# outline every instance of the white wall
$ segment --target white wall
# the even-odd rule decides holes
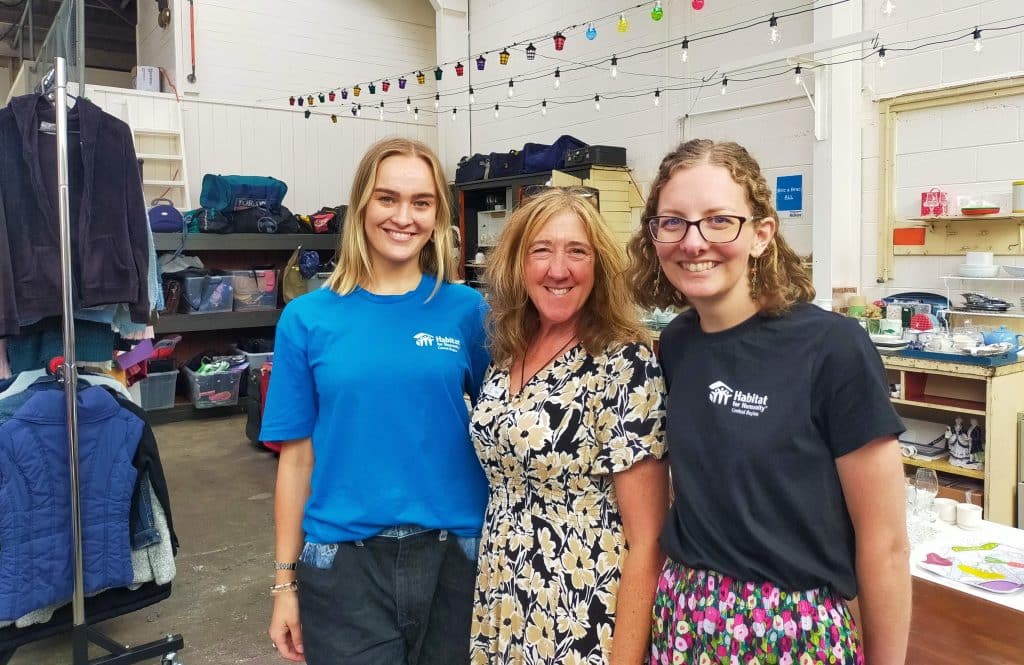
[[[172,21],[165,29],[158,26],[159,7],[155,2],[137,3],[137,29],[136,40],[138,65],[162,67],[170,80],[177,85],[178,74],[175,47],[175,32],[179,23],[179,18],[173,12],[188,11],[187,3],[172,3]],[[187,15],[184,19],[187,27]]]
[[[283,180],[290,187],[284,204],[296,213],[311,213],[322,207],[347,203],[354,170],[365,149],[378,139],[395,135],[418,139],[436,148],[436,130],[431,124],[376,120],[374,113],[355,118],[348,114],[340,115],[336,124],[330,122],[329,114],[318,112],[306,120],[301,113],[269,106],[256,107],[228,101],[184,99],[181,110],[188,173],[193,205],[197,206],[204,173],[226,174],[267,175]],[[177,128],[177,111],[173,95],[96,87],[90,90],[90,98],[104,110],[139,127],[156,128]]]
[[[419,67],[435,62],[435,13],[427,0],[257,0],[195,0],[196,23],[197,80],[194,85],[187,82],[186,75],[190,70],[189,9],[187,0],[174,1],[177,36],[178,88],[183,94],[195,94],[209,98],[253,102],[257,100],[286,105],[289,95],[321,90],[362,81],[364,90],[369,80]],[[386,96],[379,90],[372,103],[383,100],[400,103],[396,84]]]
[[[1017,96],[932,110],[901,113],[897,129],[897,150],[895,207],[898,218],[919,214],[920,192],[936,186],[952,193],[954,204],[958,195],[982,194],[1007,210],[1011,180],[1024,178],[1024,97]],[[983,32],[984,50],[975,54],[971,38],[953,44],[930,46],[911,53],[888,53],[885,69],[878,68],[876,57],[864,63],[865,96],[885,97],[1024,73],[1024,40],[1019,28],[999,34]],[[912,289],[946,293],[941,274],[954,274],[963,257],[896,256],[893,265],[893,279],[885,285],[877,285],[879,203],[878,198],[879,144],[877,106],[866,103],[862,123],[863,171],[862,288],[872,298]],[[866,26],[879,31],[883,44],[915,40],[940,33],[970,31],[974,25],[1019,23],[1022,6],[1019,0],[954,1],[900,0],[897,15],[885,19],[871,3],[865,13]],[[982,288],[991,295],[1010,295],[1010,286],[988,283]],[[996,261],[1024,266],[1021,257],[1004,257]],[[951,284],[951,296],[957,292],[960,283]]]

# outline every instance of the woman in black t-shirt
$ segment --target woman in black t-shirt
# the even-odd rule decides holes
[[[853,321],[811,305],[815,293],[797,255],[780,235],[771,193],[756,161],[738,144],[693,139],[664,157],[646,205],[643,226],[630,242],[631,278],[638,300],[646,307],[690,307],[662,332],[659,355],[668,388],[667,435],[675,501],[660,538],[668,557],[655,601],[652,656],[653,664],[718,662],[883,664],[904,662],[910,617],[910,584],[901,463],[895,437],[904,429],[890,402],[883,367],[865,332]],[[846,602],[859,599],[861,620],[859,631]]]

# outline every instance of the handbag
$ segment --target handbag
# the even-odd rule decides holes
[[[282,284],[282,295],[285,303],[289,302],[295,298],[306,293],[308,288],[307,279],[302,276],[299,267],[299,259],[303,251],[300,245],[292,253],[283,269]]]
[[[184,218],[181,212],[176,209],[171,200],[164,198],[156,198],[151,203],[151,207],[147,213],[151,230],[153,233],[182,233],[184,226]]]

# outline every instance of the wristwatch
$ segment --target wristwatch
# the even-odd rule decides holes
[[[275,562],[275,570],[296,570],[296,563],[292,562],[291,563],[279,562]]]

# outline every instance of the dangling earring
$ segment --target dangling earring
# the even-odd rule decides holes
[[[661,277],[662,273],[659,262],[656,268],[656,277],[654,283],[654,289],[653,291],[656,297],[660,291],[661,281]]]
[[[753,257],[750,268],[750,274],[749,278],[750,286],[750,295],[753,300],[758,300],[760,293],[760,287],[758,269],[758,257]]]

